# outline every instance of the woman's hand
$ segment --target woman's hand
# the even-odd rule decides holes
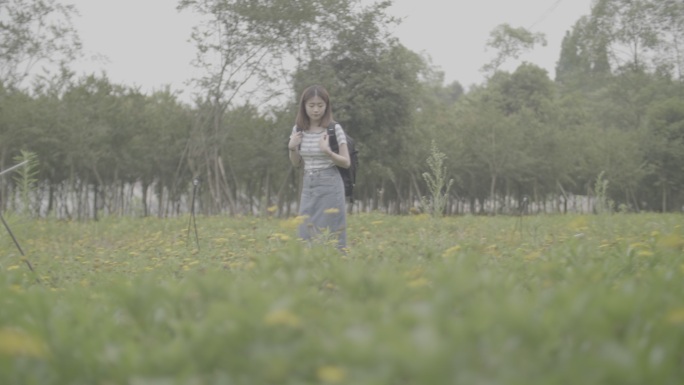
[[[290,150],[296,150],[300,145],[301,144],[303,135],[301,131],[293,133],[290,137],[290,138],[288,146]]]
[[[319,146],[320,150],[329,155],[331,155],[333,152],[330,147],[329,143],[328,134],[324,134],[326,135],[323,135],[319,142]]]

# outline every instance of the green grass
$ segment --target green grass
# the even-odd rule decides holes
[[[684,232],[682,215],[545,216],[518,218],[461,217],[434,219],[423,216],[401,217],[368,214],[349,217],[350,252],[345,257],[328,245],[306,247],[294,239],[296,220],[212,217],[196,217],[200,250],[187,219],[107,219],[93,224],[7,219],[37,274],[30,273],[7,233],[0,234],[0,384],[329,384],[681,384],[684,374]]]

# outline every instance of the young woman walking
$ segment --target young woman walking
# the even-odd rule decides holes
[[[322,234],[331,234],[337,238],[337,248],[346,252],[346,206],[344,185],[337,167],[350,168],[350,158],[345,134],[341,126],[333,120],[329,94],[323,86],[315,85],[305,89],[301,95],[297,117],[289,141],[289,158],[294,167],[304,166],[303,184],[299,214],[304,219],[298,229],[298,237],[308,241]],[[339,154],[331,151],[327,130],[330,125],[334,125],[334,130],[339,146]]]

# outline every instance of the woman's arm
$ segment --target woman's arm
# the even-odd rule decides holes
[[[293,166],[298,167],[301,163],[302,159],[298,149],[289,149],[289,158]]]
[[[301,144],[303,134],[298,131],[291,134],[290,139],[288,144],[289,154],[289,158],[293,166],[297,167],[301,164],[302,160],[301,156],[299,152],[299,147]]]
[[[339,154],[333,152],[329,145],[328,134],[324,135],[319,144],[322,150],[330,156],[334,164],[339,167],[345,168],[349,168],[351,164],[350,157],[347,145],[348,144],[344,143],[339,145]]]

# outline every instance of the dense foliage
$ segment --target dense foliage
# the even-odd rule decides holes
[[[684,297],[682,254],[684,250],[684,232],[679,214],[560,215],[518,218],[470,216],[443,217],[360,214],[349,218],[351,251],[344,258],[332,247],[305,247],[293,238],[296,222],[284,219],[210,216],[197,218],[199,250],[185,216],[171,219],[117,217],[89,223],[7,218],[36,270],[34,275],[24,265],[9,238],[0,239],[0,384],[448,384],[680,384],[684,373]]]
[[[308,84],[321,83],[331,90],[336,117],[357,140],[361,151],[355,211],[406,213],[420,208],[421,199],[431,194],[423,179],[434,140],[453,181],[445,207],[445,214],[574,211],[591,212],[602,201],[612,211],[680,211],[684,203],[684,79],[683,72],[684,12],[682,2],[605,0],[594,2],[591,12],[576,23],[563,42],[554,78],[533,63],[522,63],[511,73],[498,68],[544,38],[525,30],[504,25],[492,32],[491,46],[500,50],[495,61],[484,66],[492,75],[483,83],[466,90],[457,82],[448,85],[426,59],[402,46],[388,31],[396,21],[386,14],[389,1],[362,7],[358,0],[241,2],[232,0],[183,1],[178,4],[183,12],[195,12],[208,18],[192,34],[198,50],[197,65],[205,74],[194,80],[197,95],[192,105],[181,101],[175,91],[167,88],[147,95],[128,85],[114,84],[104,75],[73,76],[63,62],[80,48],[65,20],[49,45],[0,56],[0,68],[16,68],[17,62],[32,64],[45,57],[55,57],[63,71],[36,79],[32,87],[22,87],[17,72],[0,74],[0,170],[12,166],[22,151],[38,155],[38,173],[29,204],[15,179],[3,177],[0,192],[2,208],[61,218],[96,218],[100,215],[147,215],[172,216],[190,212],[190,202],[197,198],[197,209],[206,214],[264,214],[270,209],[285,217],[297,209],[298,172],[289,166],[284,144],[294,119],[295,96]],[[2,25],[20,25],[22,33],[12,38],[13,47],[36,43],[34,29],[18,16]],[[43,14],[68,15],[74,10],[49,3]],[[15,0],[9,3],[25,5],[25,14],[35,2]]]

